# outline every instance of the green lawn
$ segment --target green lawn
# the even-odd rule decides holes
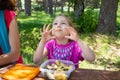
[[[92,64],[86,61],[81,62],[80,65],[81,68],[90,68],[99,69],[103,69],[118,70],[120,67],[120,55],[118,54],[120,47],[120,41],[118,37],[111,36],[99,34],[97,33],[82,33],[81,35],[80,33],[80,38],[86,42],[84,43],[87,43],[96,55],[96,59],[94,63],[92,63]],[[33,64],[33,55],[40,40],[40,34],[39,29],[43,27],[43,23],[44,24],[52,23],[54,17],[44,13],[45,12],[32,12],[32,16],[25,16],[24,13],[20,13],[18,16],[18,23],[20,35],[21,49],[21,53],[24,59],[25,64]],[[118,18],[117,21],[120,25],[120,21]],[[117,15],[120,16],[120,14]],[[118,26],[120,26],[119,24]]]

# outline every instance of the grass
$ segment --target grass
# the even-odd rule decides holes
[[[44,23],[45,23],[47,24],[52,22],[52,20],[51,16],[48,16],[50,15],[43,13],[45,12],[32,12],[32,16],[25,16],[24,13],[20,13],[18,16],[18,23],[20,35],[21,48],[21,52],[24,58],[25,64],[33,64],[32,57],[33,59],[33,54],[36,48],[38,43],[39,43],[40,39],[40,34],[39,29],[43,27]]]
[[[120,43],[119,38],[117,38],[113,36],[104,35],[95,33],[91,33],[93,34],[87,34],[87,35],[86,37],[83,33],[81,37],[88,45],[89,45],[94,52],[96,56],[96,59],[94,63],[92,64],[85,61],[85,62],[80,64],[80,67],[85,68],[89,68],[100,69],[104,69],[108,70],[106,69],[113,70],[118,70],[120,68],[119,64],[120,66],[119,59],[120,61],[119,57],[120,58],[119,52],[120,54],[120,45],[119,45]]]
[[[120,67],[120,55],[117,53],[120,53],[120,42],[119,37],[111,36],[95,33],[86,33],[88,34],[83,33],[85,34],[80,34],[80,38],[85,41],[86,44],[88,44],[95,54],[96,55],[96,59],[94,63],[90,63],[86,61],[80,62],[80,68],[88,68],[101,69],[118,70]],[[20,13],[18,16],[18,23],[20,35],[21,49],[21,53],[24,59],[25,64],[34,64],[33,61],[33,57],[34,51],[35,51],[40,40],[40,34],[39,29],[42,28],[44,23],[49,24],[47,23],[52,23],[54,16],[51,16],[41,11],[42,12],[32,12],[32,16],[25,16],[24,13]],[[119,27],[120,20],[118,18],[117,21]],[[120,16],[120,13],[117,15]]]

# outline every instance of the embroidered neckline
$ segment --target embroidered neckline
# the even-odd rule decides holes
[[[55,44],[53,54],[55,59],[69,60],[71,57],[72,53],[73,45],[65,47],[60,47]]]

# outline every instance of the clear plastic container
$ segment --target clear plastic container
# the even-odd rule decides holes
[[[42,63],[40,67],[40,71],[41,71],[43,76],[49,78],[50,79],[54,79],[50,77],[49,76],[49,75],[54,74],[55,70],[50,70],[46,68],[46,66],[52,64],[56,64],[56,59],[51,59],[47,60],[43,63]],[[67,78],[69,78],[69,77],[72,71],[73,72],[75,69],[75,67],[73,62],[65,60],[58,60],[58,62],[62,63],[68,66],[71,66],[71,68],[66,71],[65,72]],[[47,75],[46,74],[46,73],[51,73]],[[53,76],[52,75],[52,77],[53,77]]]

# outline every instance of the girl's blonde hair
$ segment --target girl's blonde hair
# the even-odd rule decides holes
[[[72,19],[68,16],[64,14],[60,14],[55,17],[55,18],[60,16],[65,17],[65,18],[68,22],[71,27],[74,27],[72,21]]]
[[[62,14],[60,14],[55,17],[55,18],[60,16],[65,17],[66,20],[68,21],[69,25],[75,29],[78,34],[79,30],[77,27],[78,25],[72,22],[71,16],[70,18],[68,15]]]

